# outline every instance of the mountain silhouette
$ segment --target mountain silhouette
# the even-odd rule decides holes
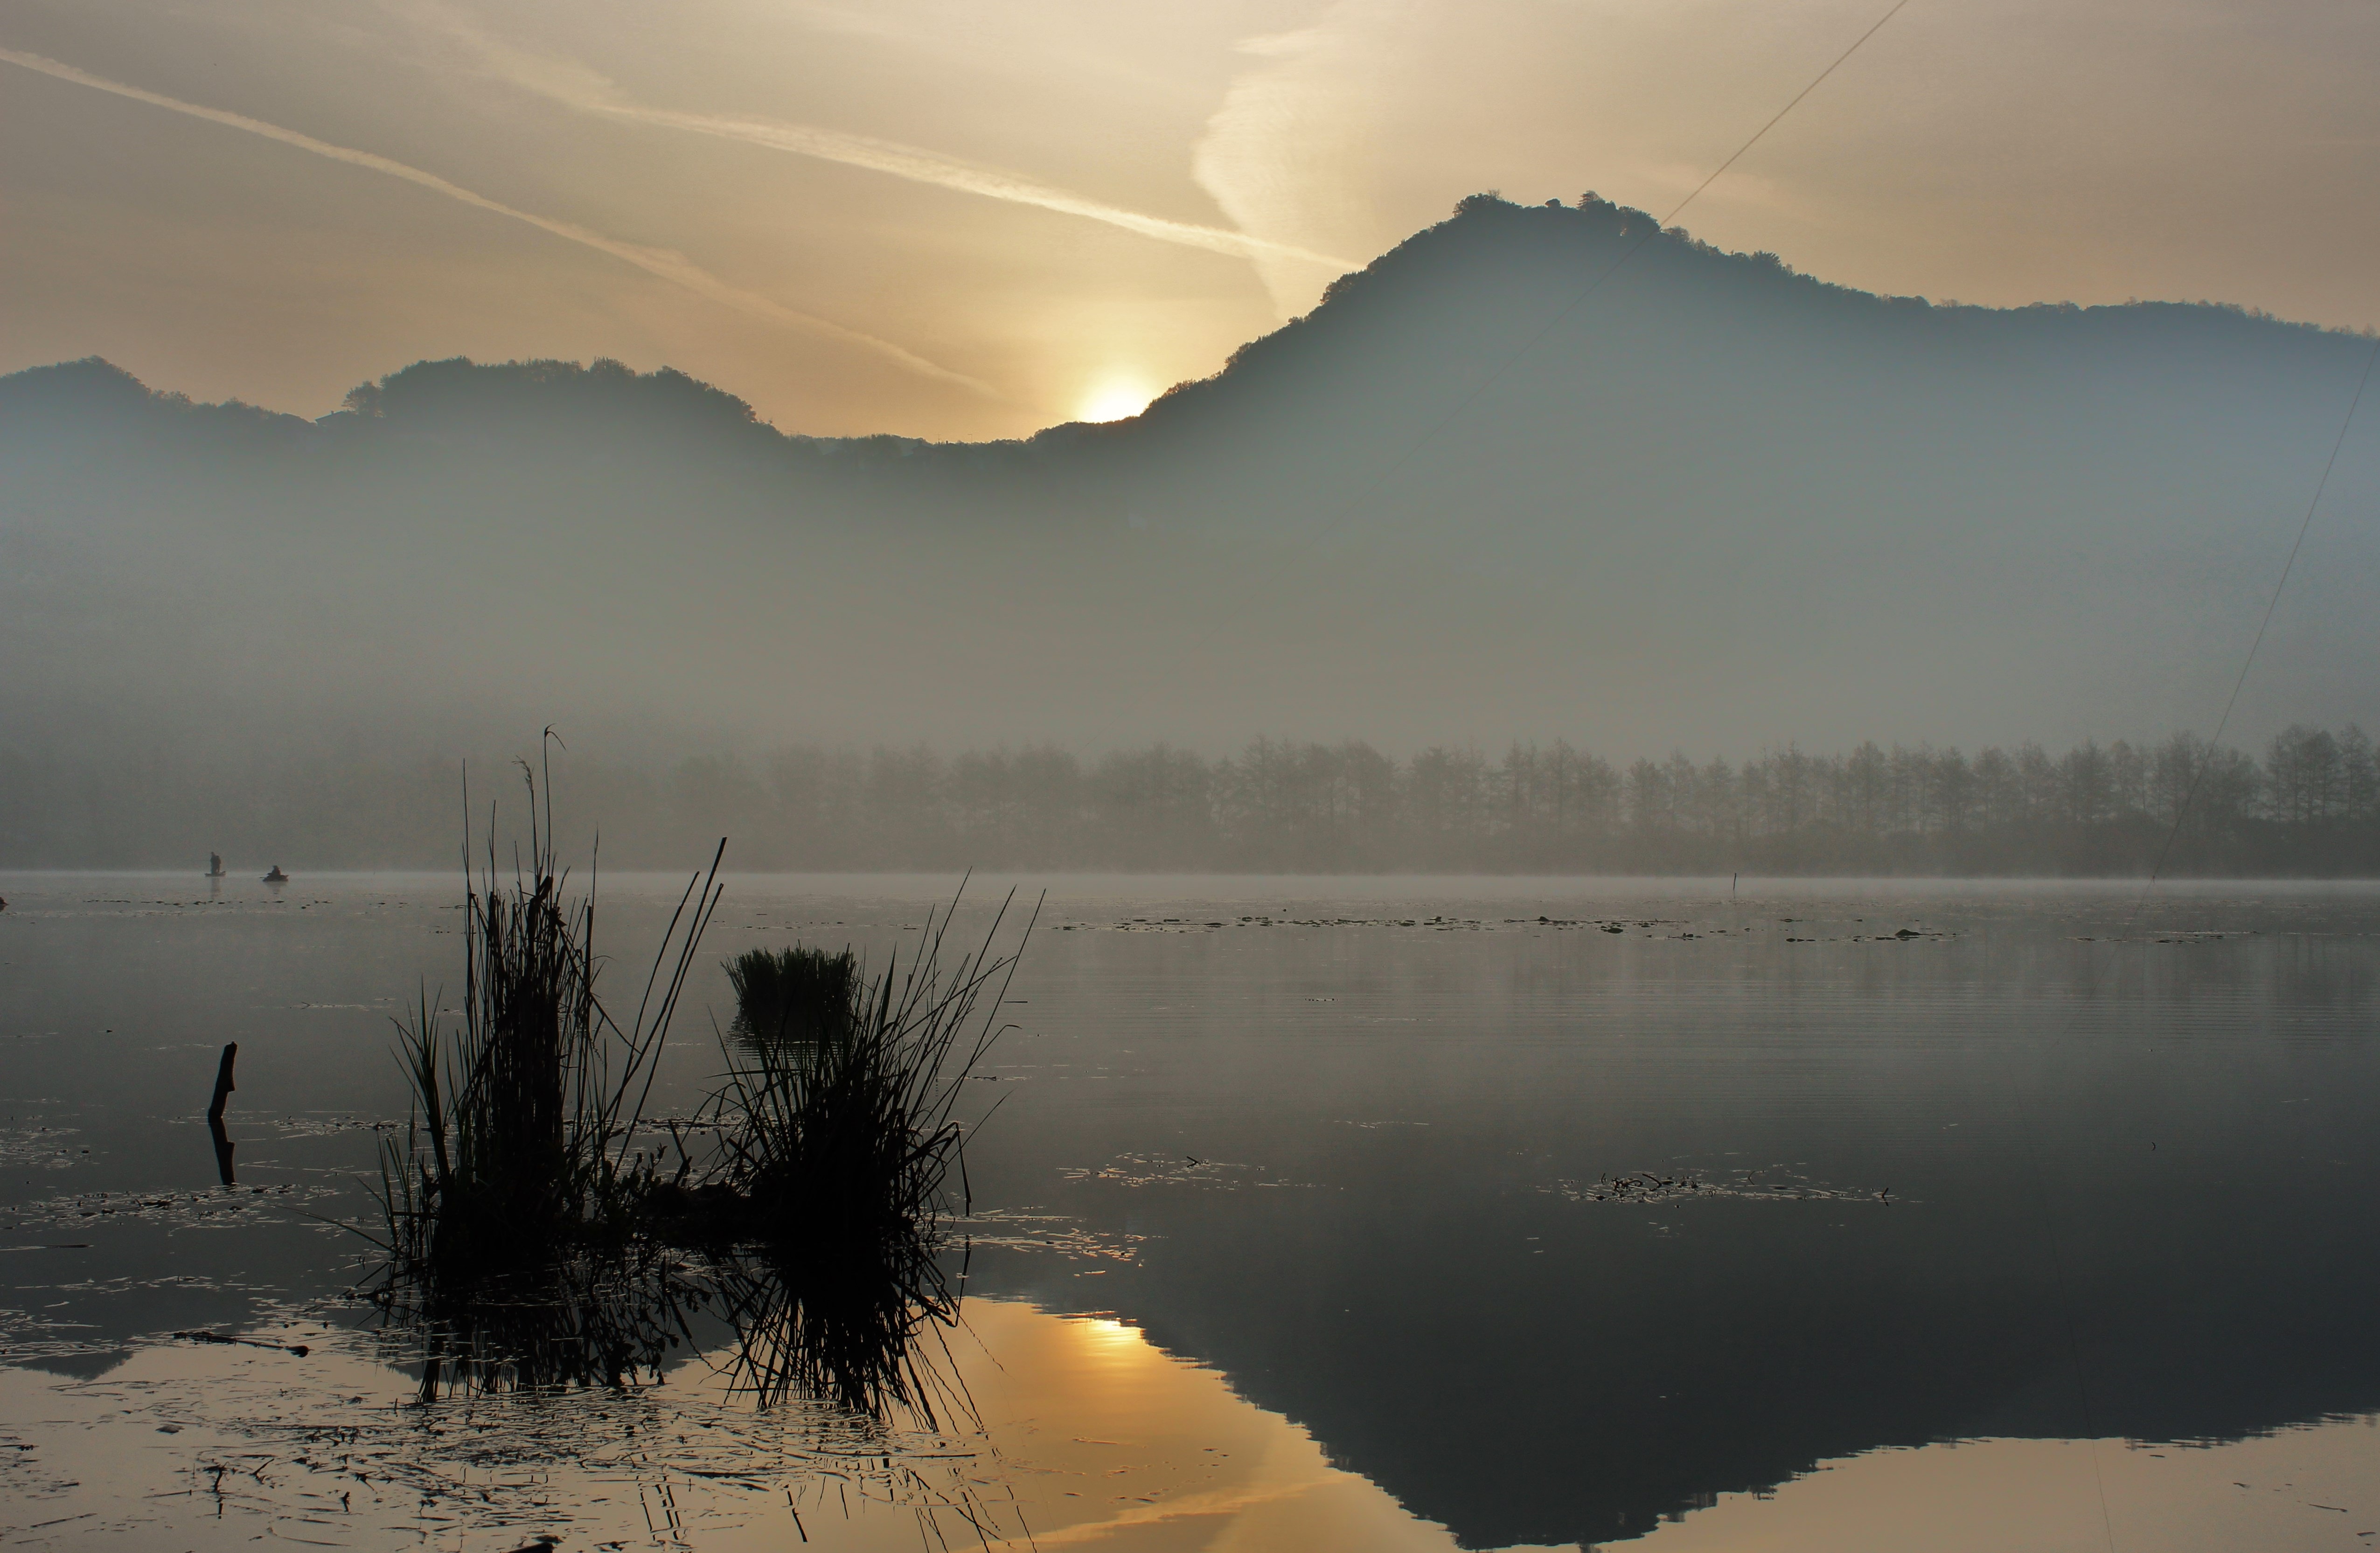
[[[1727,254],[1610,202],[1525,207],[1482,195],[1333,287],[1319,307],[1126,420],[978,445],[783,433],[717,387],[617,364],[421,362],[354,392],[320,421],[154,393],[97,358],[0,378],[0,515],[14,722],[31,737],[149,738],[161,728],[328,729],[396,744],[523,722],[724,736],[1222,743],[1261,729],[1406,742],[1559,734],[1620,751],[1886,738],[1961,742],[2163,731],[2210,722],[2267,599],[2372,347],[2367,339],[2204,303],[1991,309],[1866,294],[1796,273],[1770,255]],[[2373,540],[2338,522],[2318,524],[2259,673],[2273,689],[2254,719],[2371,720]],[[2380,493],[2380,429],[2362,421],[2346,442],[2329,503],[2343,513]]]

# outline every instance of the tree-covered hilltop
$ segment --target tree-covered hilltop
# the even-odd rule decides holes
[[[724,833],[736,868],[802,870],[913,869],[1369,871],[2141,876],[2163,857],[2169,876],[2380,876],[2380,774],[2371,739],[2352,725],[2339,732],[2295,726],[2271,740],[2261,758],[2184,734],[2150,745],[2087,742],[2055,756],[2036,744],[1976,751],[1861,745],[1846,753],[1817,755],[1791,746],[1746,758],[1609,760],[1565,743],[1512,745],[1498,756],[1441,745],[1398,761],[1365,743],[1257,740],[1222,759],[1162,744],[1085,758],[1056,746],[939,754],[928,747],[786,747],[761,758],[700,756],[645,765],[572,758],[556,799],[565,825],[601,835],[608,862],[663,866]],[[310,867],[441,867],[450,860],[458,765],[360,758],[207,764],[162,754],[126,769],[16,754],[0,756],[0,867],[179,866],[208,850]]]

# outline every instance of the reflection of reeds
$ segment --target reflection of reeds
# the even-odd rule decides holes
[[[492,828],[478,887],[466,886],[467,975],[460,1029],[443,1025],[435,1001],[424,994],[410,1025],[402,1025],[401,1061],[413,1090],[414,1112],[406,1134],[382,1149],[382,1199],[397,1255],[442,1276],[465,1278],[541,1261],[589,1233],[623,1235],[652,1182],[652,1161],[629,1147],[657,1057],[719,893],[716,854],[709,875],[690,881],[673,916],[632,1023],[618,1024],[597,996],[593,893],[569,903],[535,776],[528,776],[531,843],[527,871],[500,885]]]
[[[883,1261],[920,1237],[930,1239],[964,1134],[953,1112],[968,1075],[1001,1033],[996,1014],[1018,955],[994,956],[992,948],[1010,905],[1004,903],[978,950],[942,961],[950,914],[929,918],[919,952],[905,970],[896,960],[850,999],[844,1037],[798,1044],[759,1039],[729,1055],[729,1073],[712,1108],[722,1130],[715,1194],[704,1207],[717,1234],[821,1256]]]
[[[629,1389],[660,1382],[665,1365],[708,1347],[697,1322],[728,1341],[708,1359],[724,1377],[728,1391],[763,1409],[812,1401],[877,1426],[932,1431],[978,1423],[942,1337],[960,1319],[957,1287],[922,1239],[903,1246],[891,1261],[808,1258],[746,1250],[686,1256],[646,1243],[570,1252],[547,1264],[459,1283],[393,1263],[368,1293],[381,1312],[382,1340],[393,1363],[420,1365],[419,1400],[557,1389]]]
[[[720,1261],[715,1270],[719,1314],[734,1328],[736,1344],[727,1359],[730,1388],[765,1408],[804,1399],[829,1403],[848,1413],[927,1430],[941,1429],[948,1419],[975,1426],[974,1409],[950,1364],[942,1333],[958,1323],[959,1296],[925,1242],[918,1240],[880,1264],[855,1257],[810,1258],[747,1254]]]
[[[857,960],[848,949],[836,953],[798,945],[779,951],[751,949],[724,966],[738,1003],[733,1029],[747,1039],[810,1046],[842,1042],[849,1033],[859,980]]]
[[[426,1403],[448,1397],[582,1387],[625,1389],[659,1381],[666,1359],[695,1345],[691,1320],[715,1295],[696,1269],[650,1248],[631,1246],[565,1254],[544,1265],[463,1282],[424,1275],[421,1269],[393,1267],[370,1296],[382,1308],[382,1338],[395,1361],[421,1365],[419,1400]]]

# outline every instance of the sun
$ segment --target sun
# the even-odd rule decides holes
[[[1075,412],[1075,419],[1085,422],[1109,422],[1133,418],[1141,413],[1156,395],[1142,378],[1119,374],[1101,379],[1092,385],[1078,403]]]

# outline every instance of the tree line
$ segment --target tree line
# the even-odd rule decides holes
[[[2142,875],[2161,860],[2173,874],[2345,876],[2380,874],[2380,765],[2364,732],[2292,726],[2254,755],[2183,733],[2154,744],[2085,742],[2055,755],[2036,744],[1979,750],[1874,745],[1822,755],[1790,745],[1739,762],[1672,756],[1618,763],[1564,742],[1512,744],[1500,754],[1437,746],[1398,761],[1364,743],[1259,739],[1221,759],[1160,743],[1089,758],[1050,746],[940,754],[927,747],[787,747],[762,757],[698,755],[662,768],[565,757],[556,773],[562,834],[601,835],[607,866],[677,866],[725,834],[735,865],[747,870],[1035,869],[2035,875]],[[463,773],[458,763],[335,756],[255,758],[244,766],[144,759],[83,761],[0,750],[0,867],[176,867],[216,850],[238,859],[316,867],[445,867],[456,856]]]

